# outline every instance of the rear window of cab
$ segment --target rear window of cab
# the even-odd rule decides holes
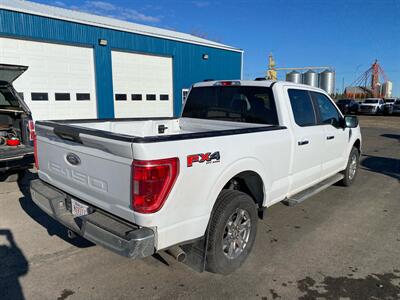
[[[190,92],[183,112],[182,117],[219,120],[239,122],[264,124],[279,125],[274,97],[270,87],[231,85],[233,86],[216,86],[194,87]]]

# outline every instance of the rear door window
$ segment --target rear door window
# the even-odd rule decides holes
[[[338,126],[340,122],[340,115],[338,111],[332,102],[326,95],[316,92],[311,92],[311,93],[315,100],[319,113],[319,115],[320,123],[325,124],[331,124],[335,126]]]
[[[221,120],[225,120],[239,122],[279,125],[276,109],[275,102],[271,88],[267,87],[245,86],[207,86],[205,87],[196,87],[191,89],[182,115],[182,117]]]
[[[307,126],[312,126],[317,124],[316,116],[313,104],[310,93],[306,90],[294,89],[289,89],[288,92],[294,118],[296,124],[302,127]]]

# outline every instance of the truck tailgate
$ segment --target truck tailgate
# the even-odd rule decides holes
[[[133,158],[131,142],[121,141],[91,135],[87,133],[79,134],[79,138],[74,140],[54,132],[54,128],[38,124],[36,128],[37,136],[37,147],[39,166],[39,177],[46,182],[62,190],[76,198],[133,222],[133,215],[130,209],[131,187],[131,166]]]

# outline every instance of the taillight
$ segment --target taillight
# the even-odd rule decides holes
[[[28,123],[29,139],[30,141],[34,141],[35,131],[35,126],[33,121],[31,120],[29,120]]]
[[[134,160],[132,164],[132,209],[141,213],[153,213],[161,209],[165,202],[179,174],[179,158],[169,158],[167,159],[144,161]]]
[[[34,153],[35,167],[38,171],[39,169],[39,165],[37,149],[37,136],[35,132],[33,134]]]

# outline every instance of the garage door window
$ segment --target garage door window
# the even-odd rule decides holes
[[[48,101],[48,93],[43,93],[33,92],[35,93],[31,93],[31,97],[32,101]]]
[[[169,95],[167,94],[161,94],[160,96],[160,100],[163,101],[168,101],[169,99]]]
[[[115,100],[118,101],[126,101],[127,99],[127,95],[125,94],[116,94],[115,96]]]
[[[76,100],[79,101],[90,101],[90,93],[77,93],[76,96]]]
[[[134,101],[141,101],[142,99],[142,94],[132,94],[131,96],[131,100]]]
[[[68,93],[55,93],[55,100],[58,101],[70,101],[70,94]]]
[[[146,96],[146,100],[149,101],[155,101],[156,99],[156,95],[154,94],[147,94]]]

